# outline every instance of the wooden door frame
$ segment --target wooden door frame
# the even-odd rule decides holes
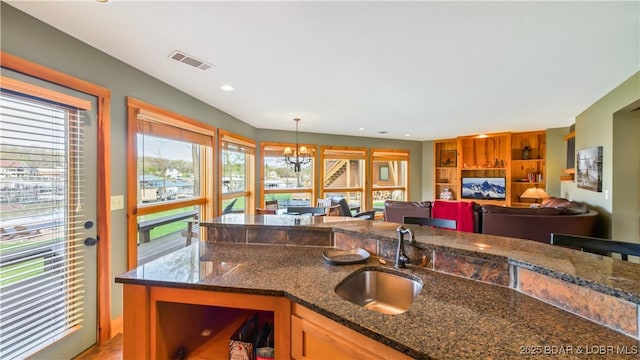
[[[102,344],[111,338],[111,241],[109,232],[111,221],[110,203],[111,187],[110,180],[111,176],[110,155],[110,115],[111,91],[106,88],[93,84],[72,76],[2,51],[0,55],[0,66],[36,78],[97,97],[98,104],[97,121],[98,126],[97,143],[97,192],[96,196],[97,204],[97,235],[99,240],[97,246],[97,344]]]

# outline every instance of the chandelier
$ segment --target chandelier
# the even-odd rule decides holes
[[[285,162],[293,166],[295,173],[300,172],[301,168],[301,165],[309,163],[312,160],[306,146],[300,146],[298,140],[298,124],[301,120],[298,118],[293,119],[296,123],[296,139],[295,150],[288,146],[284,148],[284,156]]]

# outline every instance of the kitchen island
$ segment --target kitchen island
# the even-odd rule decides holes
[[[276,332],[276,358],[302,358],[301,343],[317,341],[326,347],[332,344],[352,358],[387,358],[405,355],[411,358],[508,358],[546,354],[562,358],[578,358],[588,353],[614,357],[624,354],[637,359],[640,343],[637,338],[639,265],[550,246],[529,241],[430,229],[416,229],[417,247],[406,246],[416,265],[400,271],[380,263],[377,256],[369,258],[366,264],[331,266],[322,260],[323,246],[290,246],[241,242],[230,243],[210,241],[192,245],[117,277],[115,281],[125,284],[124,339],[124,354],[168,359],[182,345],[197,359],[223,350],[229,329],[237,326],[237,319],[229,309],[267,312],[273,316]],[[414,303],[405,314],[389,315],[371,311],[342,299],[334,291],[336,285],[355,272],[368,268],[379,268],[411,274],[420,278],[425,285]],[[366,221],[341,221],[331,225],[336,247],[348,248],[355,244],[388,259],[396,243],[395,224]],[[200,339],[188,345],[186,339],[169,340],[167,333],[179,334],[190,326],[197,336],[202,330],[193,321],[165,320],[169,318],[201,318],[208,308],[220,319],[230,313],[228,324],[217,340]],[[585,319],[562,309],[547,298],[553,289],[575,299],[594,313],[615,319]],[[607,311],[594,310],[592,303],[600,307],[610,304]],[[217,224],[229,220],[216,219]]]

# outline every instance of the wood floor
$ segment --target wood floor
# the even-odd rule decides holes
[[[73,359],[75,360],[118,360],[122,360],[122,334],[118,334],[110,340],[105,344],[90,349]]]

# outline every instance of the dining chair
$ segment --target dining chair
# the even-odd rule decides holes
[[[403,216],[403,224],[413,224],[429,226],[437,228],[440,228],[456,230],[457,228],[457,224],[455,220],[436,218],[417,217]]]
[[[317,207],[323,207],[328,208],[332,206],[332,202],[331,199],[318,199],[317,202]]]
[[[340,209],[339,205],[335,205],[327,208],[326,207],[327,212],[327,216],[340,216]]]
[[[355,214],[351,213],[352,208],[344,197],[336,197],[332,198],[332,205],[339,205],[339,216],[353,217],[368,220],[375,220],[375,210],[371,210],[362,212],[358,212]],[[359,211],[360,207],[353,207]]]
[[[581,250],[587,252],[612,257],[613,252],[614,253],[620,254],[622,260],[628,261],[628,255],[640,256],[640,243],[631,243],[591,237],[565,234],[551,233],[550,243],[553,245],[557,245],[569,247]]]
[[[278,200],[267,200],[269,201],[265,201],[265,208],[268,209],[278,210],[279,208]]]

